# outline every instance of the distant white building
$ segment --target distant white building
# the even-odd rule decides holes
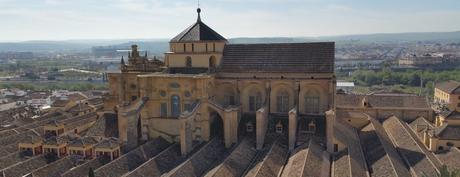
[[[336,88],[337,91],[341,90],[345,93],[351,93],[355,86],[354,82],[341,81],[337,81]]]
[[[35,108],[41,108],[46,106],[50,106],[51,104],[51,98],[49,93],[45,92],[37,92],[29,94],[29,97],[26,102],[27,104],[27,105],[31,106]]]

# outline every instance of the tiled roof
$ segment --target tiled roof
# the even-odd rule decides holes
[[[86,96],[80,92],[76,92],[76,93],[71,94],[67,96],[68,98],[68,100],[77,101],[83,100],[88,98],[86,97],[88,96]]]
[[[102,158],[96,158],[91,160],[70,170],[61,175],[63,177],[86,177],[88,174],[90,168],[94,168],[92,169],[94,170],[106,164],[110,161],[110,159],[104,158],[100,157]]]
[[[98,143],[98,142],[95,138],[91,137],[81,137],[83,138],[79,138],[70,142],[69,145],[69,146],[78,147],[82,147],[86,145],[94,145]]]
[[[293,153],[289,159],[285,167],[281,176],[283,177],[300,176],[312,176],[312,177],[329,175],[330,166],[329,155],[318,143],[311,139],[307,148],[298,151]]]
[[[71,101],[69,100],[55,100],[52,104],[51,106],[54,107],[64,107]]]
[[[334,135],[336,136],[337,140],[343,142],[348,147],[345,154],[340,154],[335,156],[334,164],[343,164],[343,160],[347,162],[346,167],[349,171],[345,174],[350,174],[351,176],[364,177],[368,175],[368,171],[363,151],[358,134],[356,129],[341,119],[336,119],[335,123],[333,124],[334,128]],[[338,168],[342,168],[342,167],[334,165]],[[339,176],[342,174],[338,172]],[[333,170],[338,170],[337,168]],[[347,160],[352,159],[354,160]]]
[[[365,95],[343,94],[336,94],[336,103],[337,107],[362,107],[362,101],[365,97],[370,107],[388,107],[409,108],[421,108],[430,109],[428,103],[424,97],[416,96],[391,96],[369,95]]]
[[[452,171],[456,169],[460,169],[460,150],[456,147],[451,147],[451,148],[445,151],[436,153],[436,155],[440,160],[443,164],[447,165],[448,168]]]
[[[170,145],[167,141],[160,137],[154,140],[148,142],[127,153],[122,156],[103,166],[94,171],[97,177],[116,176],[122,176],[135,169],[145,162],[149,159],[153,157],[165,149]]]
[[[57,127],[63,124],[59,121],[57,120],[50,120],[47,124],[48,126],[52,126]]]
[[[47,165],[50,161],[42,155],[34,157],[33,157],[27,160],[10,167],[9,167],[3,171],[5,177],[21,177],[35,170]]]
[[[460,138],[460,126],[449,125],[446,123],[441,126],[434,129],[435,135],[441,139],[450,140],[459,140]]]
[[[391,142],[389,138],[379,121],[373,118],[371,118],[369,123],[366,127],[362,128],[359,134],[364,151],[367,163],[372,176],[381,177],[385,176],[388,177],[396,177],[411,176],[409,170],[405,165],[402,159],[398,154],[396,149]]]
[[[405,122],[401,121],[398,117],[393,116],[383,121],[383,126],[390,137],[393,143],[398,150],[402,157],[408,164],[410,168],[414,171],[420,176],[426,175],[430,176],[434,176],[437,174],[437,170],[441,165],[434,155],[426,149],[425,145],[416,137],[415,132],[413,136],[408,127]]]
[[[143,164],[125,176],[130,177],[137,177],[144,176],[155,177],[159,177],[173,169],[181,163],[185,161],[186,157],[182,156],[180,150],[180,146],[179,144],[175,144],[170,147],[153,158]]]
[[[206,41],[226,41],[226,39],[201,21],[200,17],[198,15],[198,19],[197,22],[192,25],[179,34],[173,38],[170,42],[185,42]]]
[[[62,174],[73,167],[74,167],[74,163],[69,156],[68,156],[54,162],[47,165],[32,172],[32,176],[35,177],[61,177],[61,173]]]
[[[460,120],[460,112],[456,111],[444,111],[440,113],[445,119],[450,120]]]
[[[18,152],[13,153],[6,156],[1,157],[0,160],[0,169],[3,169],[8,167],[19,162],[21,162],[27,160],[28,158],[22,155],[22,153],[18,151]]]
[[[247,177],[276,177],[281,172],[285,162],[287,160],[288,156],[287,138],[286,138],[282,136],[276,139],[271,145],[266,145],[267,151],[268,151],[263,159],[253,168],[251,170],[246,176]]]
[[[120,146],[120,145],[117,139],[115,138],[107,138],[103,140],[100,143],[95,146],[95,148],[107,148],[112,149]]]
[[[445,92],[452,94],[460,94],[460,82],[454,81],[446,81],[448,82],[444,82],[436,84],[436,88],[437,88]]]
[[[187,160],[170,172],[170,174],[165,176],[178,177],[185,175],[183,174],[188,174],[191,176],[202,176],[205,171],[209,169],[211,165],[215,163],[217,160],[221,160],[222,156],[225,151],[225,147],[222,141],[217,138],[215,138],[209,142],[199,150],[195,153]],[[237,163],[233,165],[238,165]]]
[[[39,136],[33,135],[29,135],[25,137],[21,140],[21,143],[25,143],[32,144],[40,142],[44,139],[43,138]]]
[[[423,135],[425,130],[429,130],[433,129],[433,124],[429,122],[423,117],[420,117],[410,123],[409,125],[411,128],[417,135],[420,139],[423,139]]]
[[[285,73],[290,73],[294,72],[299,73],[334,73],[334,60],[335,44],[332,42],[323,42],[319,43],[290,43],[268,44],[229,44],[225,46],[222,63],[217,72],[270,72],[276,73],[280,72]]]

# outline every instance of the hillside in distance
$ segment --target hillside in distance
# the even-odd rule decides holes
[[[386,43],[411,42],[416,42],[421,41],[428,42],[451,43],[460,43],[460,31],[454,32],[428,32],[406,33],[391,33],[369,34],[348,35],[334,36],[308,37],[259,37],[255,38],[251,37],[229,38],[229,43],[277,43],[308,42],[331,41],[336,41],[338,46],[351,42],[370,43],[378,43],[382,42]],[[106,40],[95,40],[75,40],[53,41],[36,41],[14,42],[0,42],[0,52],[16,51],[39,52],[91,52],[92,47],[99,46],[110,47],[128,48],[132,44],[138,44],[141,49],[150,51],[151,53],[160,54],[168,50],[168,39],[128,39]]]

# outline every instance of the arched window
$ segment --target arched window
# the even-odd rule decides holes
[[[211,56],[209,59],[209,68],[215,68],[216,66],[216,57],[215,56]]]
[[[180,102],[180,97],[177,95],[172,95],[171,98],[171,116],[173,117],[177,117],[179,116],[181,112],[180,105],[181,105]]]
[[[192,67],[192,60],[190,56],[187,56],[186,59],[186,64],[185,62],[186,67]]]
[[[305,104],[305,112],[308,113],[319,113],[319,109],[320,101],[319,93],[318,92],[314,90],[311,90],[306,93],[304,98]]]
[[[261,108],[262,102],[262,93],[254,88],[254,89],[250,91],[249,96],[249,111],[254,112]]]

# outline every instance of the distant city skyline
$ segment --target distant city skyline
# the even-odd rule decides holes
[[[204,22],[227,38],[242,37],[305,37],[382,33],[460,31],[460,1],[452,0],[406,0],[402,1],[390,0],[284,0],[201,0],[202,18]],[[1,21],[0,36],[0,41],[55,40],[84,39],[153,39],[157,38],[168,39],[173,37],[196,20],[197,0],[81,0],[77,1],[67,0],[0,0],[0,17]]]

